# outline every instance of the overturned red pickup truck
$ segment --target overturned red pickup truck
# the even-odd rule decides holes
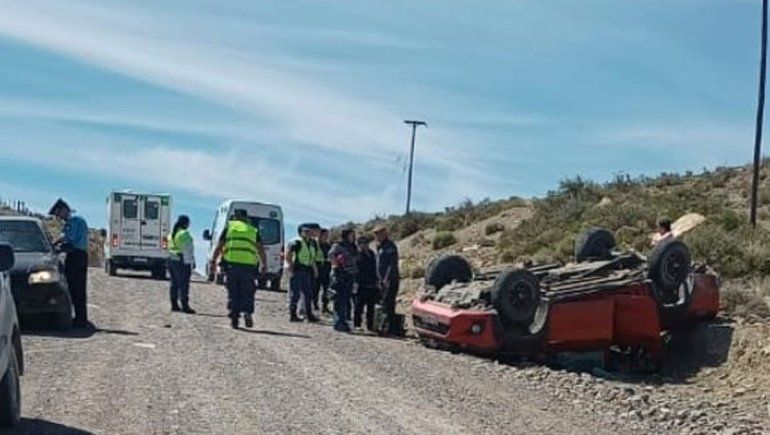
[[[446,255],[433,260],[427,269],[425,290],[412,303],[414,328],[425,345],[496,355],[511,354],[547,358],[561,352],[603,351],[607,354],[625,355],[636,361],[644,361],[648,367],[659,368],[666,333],[715,317],[719,308],[719,277],[706,266],[692,264],[689,250],[681,240],[673,239],[662,242],[646,257],[634,251],[617,252],[613,235],[604,229],[594,228],[583,234],[576,243],[576,262],[565,265],[559,264],[503,268],[474,274],[470,264],[460,255]]]

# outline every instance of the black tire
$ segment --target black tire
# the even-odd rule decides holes
[[[541,300],[539,280],[534,274],[527,270],[510,268],[505,270],[494,282],[491,292],[491,302],[497,310],[503,324],[507,326],[516,325],[527,327],[532,323],[538,310]]]
[[[592,259],[607,259],[611,257],[611,251],[615,248],[616,244],[615,238],[611,232],[602,228],[592,228],[583,232],[577,239],[575,245],[575,258],[577,262],[583,262]]]
[[[270,284],[270,290],[276,292],[280,292],[281,290],[281,274],[278,274],[271,279]]]
[[[263,278],[258,278],[257,281],[257,288],[260,289],[267,289],[267,284],[268,286],[267,280]]]
[[[73,319],[71,310],[68,306],[68,308],[61,311],[53,315],[53,327],[57,330],[62,331],[66,331],[71,328]]]
[[[691,260],[689,249],[682,241],[675,239],[670,239],[657,245],[648,257],[648,277],[652,282],[653,292],[659,304],[662,316],[665,322],[675,321],[677,316],[683,315],[689,307],[691,301],[692,283],[690,282]]]
[[[461,282],[470,282],[473,278],[473,271],[469,262],[463,256],[452,254],[446,254],[433,259],[429,264],[426,271],[425,280],[426,284],[434,287],[437,291],[446,285],[454,281]]]
[[[0,382],[0,427],[7,428],[14,427],[18,425],[21,419],[21,394],[19,378],[20,374],[19,364],[17,358],[14,346],[8,346],[9,352],[9,365]]]
[[[167,278],[166,266],[159,266],[152,269],[152,278],[153,278],[157,280],[166,280]]]

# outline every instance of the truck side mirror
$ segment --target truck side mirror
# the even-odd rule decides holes
[[[210,230],[206,229],[203,233],[203,239],[207,241],[211,241],[212,239],[211,233]]]
[[[12,269],[14,265],[15,261],[15,257],[13,249],[10,244],[0,244],[0,272],[6,272]]]

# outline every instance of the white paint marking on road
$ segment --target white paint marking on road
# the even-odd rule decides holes
[[[154,349],[157,347],[153,344],[149,343],[134,343],[133,345],[137,347],[150,349]]]

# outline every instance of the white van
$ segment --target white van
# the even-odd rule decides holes
[[[280,206],[249,201],[227,200],[219,206],[211,228],[204,231],[203,238],[210,242],[207,258],[207,272],[209,281],[215,281],[220,284],[224,282],[222,273],[218,266],[215,275],[211,275],[211,264],[214,251],[229,219],[237,209],[244,209],[248,214],[252,225],[258,228],[261,241],[264,247],[267,260],[267,271],[265,275],[258,278],[258,287],[267,289],[269,281],[270,290],[279,291],[283,269],[284,228],[282,210]]]
[[[113,192],[107,197],[108,220],[108,228],[105,235],[104,250],[104,266],[107,273],[112,276],[116,275],[118,269],[143,270],[151,272],[154,279],[165,279],[168,255],[166,237],[170,231],[171,224],[171,196],[166,194],[152,194],[124,191]]]

